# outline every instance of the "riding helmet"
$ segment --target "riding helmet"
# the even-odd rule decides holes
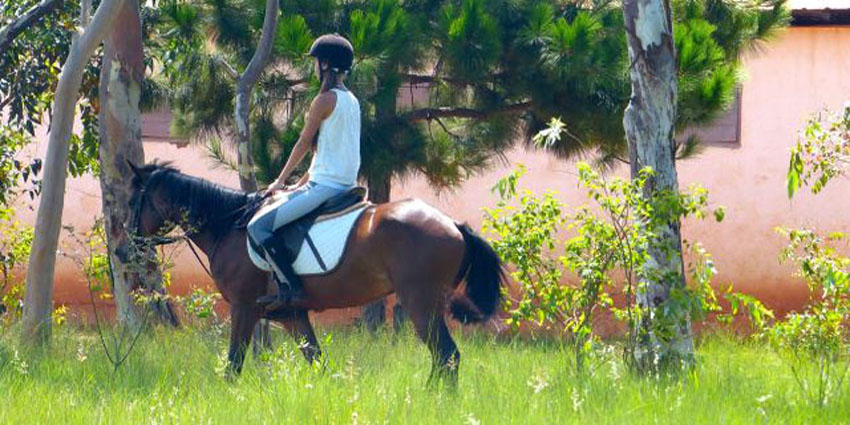
[[[350,42],[343,37],[337,34],[326,34],[316,39],[312,45],[308,55],[315,57],[317,60],[329,62],[330,67],[335,68],[339,71],[346,71],[350,70],[354,56],[354,51]]]

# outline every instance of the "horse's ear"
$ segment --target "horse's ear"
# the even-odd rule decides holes
[[[137,177],[141,178],[142,176],[141,170],[129,160],[126,160],[126,161],[134,175]]]
[[[132,162],[130,160],[126,160],[130,168],[134,175],[133,183],[135,184],[139,184],[144,181],[145,176],[143,170],[138,167]]]

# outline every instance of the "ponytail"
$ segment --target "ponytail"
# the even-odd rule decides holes
[[[340,75],[347,75],[348,70],[342,70],[337,67],[328,67],[326,70],[322,71],[320,65],[319,69],[321,86],[320,91],[322,92],[327,91],[335,87],[336,87],[337,82]]]

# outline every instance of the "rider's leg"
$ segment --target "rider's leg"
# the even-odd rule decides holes
[[[258,212],[248,225],[248,232],[255,242],[265,250],[265,255],[274,269],[279,280],[288,284],[290,292],[284,296],[278,297],[279,302],[266,308],[273,309],[280,307],[282,303],[294,300],[303,296],[303,288],[300,280],[292,268],[292,263],[295,259],[287,256],[283,250],[271,243],[274,231],[287,224],[307,214],[327,200],[339,194],[342,190],[312,183],[308,183],[292,193]]]

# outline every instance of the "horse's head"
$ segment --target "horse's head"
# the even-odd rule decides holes
[[[177,172],[173,168],[158,164],[150,164],[139,167],[127,161],[134,175],[132,182],[132,195],[130,201],[130,207],[131,211],[128,231],[129,231],[131,238],[146,238],[163,235],[171,231],[176,225],[172,219],[172,208],[165,196],[166,185],[162,184],[166,173]]]

